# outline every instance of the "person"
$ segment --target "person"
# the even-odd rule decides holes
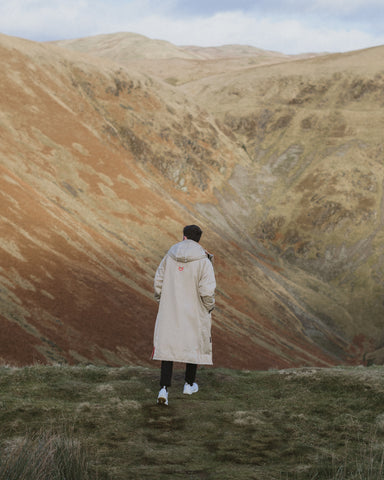
[[[183,240],[173,245],[162,260],[156,271],[154,282],[154,290],[155,298],[159,303],[155,326],[152,359],[161,361],[160,390],[157,403],[168,405],[168,389],[171,385],[174,362],[186,363],[184,393],[190,395],[198,391],[198,386],[195,381],[198,364],[212,365],[211,313],[215,305],[215,295],[216,283],[213,265],[213,255],[209,254],[199,243],[203,231],[196,225],[186,225],[183,230]]]

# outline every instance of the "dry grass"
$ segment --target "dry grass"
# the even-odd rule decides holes
[[[69,435],[46,430],[42,430],[39,434],[29,435],[22,437],[16,437],[4,442],[0,462],[0,480],[90,480],[88,464],[84,450],[80,442]],[[92,479],[95,480],[96,476],[92,475]]]

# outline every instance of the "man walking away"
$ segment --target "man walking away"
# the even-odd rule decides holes
[[[158,397],[158,403],[168,405],[168,389],[171,385],[173,366],[173,361],[186,363],[184,394],[192,394],[198,392],[198,386],[195,382],[197,364],[212,364],[211,313],[214,308],[216,283],[212,262],[213,256],[207,253],[199,243],[203,231],[197,225],[188,225],[183,228],[183,241],[172,246],[162,260],[156,272],[154,282],[155,297],[159,304],[154,333],[154,346],[152,358],[161,361],[160,391]]]

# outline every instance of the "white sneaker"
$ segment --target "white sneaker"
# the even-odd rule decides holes
[[[168,392],[165,387],[163,387],[158,394],[157,403],[163,405],[168,405]]]
[[[185,383],[184,387],[183,394],[187,394],[190,395],[194,393],[198,392],[199,388],[197,383],[193,383],[193,385],[191,385],[187,383]]]

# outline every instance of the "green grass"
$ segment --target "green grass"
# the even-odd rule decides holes
[[[154,368],[134,367],[114,368],[102,367],[34,366],[22,368],[0,367],[0,466],[23,450],[19,447],[10,449],[10,445],[28,445],[27,450],[33,452],[36,445],[43,445],[48,451],[53,440],[69,446],[67,457],[75,456],[75,468],[83,468],[84,476],[75,473],[74,480],[86,479],[97,480],[227,479],[250,480],[352,479],[369,480],[383,478],[384,426],[384,367],[363,368],[303,369],[261,372],[237,371],[202,367],[198,371],[199,392],[191,397],[182,395],[183,370],[175,370],[168,406],[156,406],[159,371]]]

